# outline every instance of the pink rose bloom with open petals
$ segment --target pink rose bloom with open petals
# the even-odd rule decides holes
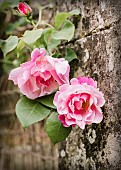
[[[47,55],[45,49],[41,48],[42,49],[35,48],[37,49],[34,49],[31,55],[31,60],[20,65],[21,66],[17,68],[13,70],[12,70],[9,76],[9,80],[12,80],[16,86],[17,84],[21,92],[28,97],[28,98],[33,99],[40,97],[46,94],[49,94],[55,90],[57,90],[60,84],[61,85],[67,83],[69,83],[69,77],[70,67],[67,61],[63,58],[58,59],[56,58],[52,58],[51,56]]]
[[[75,78],[71,79],[70,84],[65,84],[61,86],[60,85],[59,91],[57,91],[54,97],[54,104],[57,108],[57,110],[59,114],[58,119],[62,122],[63,126],[68,127],[72,125],[73,126],[77,125],[81,128],[84,129],[86,124],[99,123],[102,121],[103,117],[102,112],[100,107],[104,106],[105,100],[103,96],[103,93],[99,91],[99,90],[97,87],[97,82],[92,79],[93,78],[83,77],[78,77],[77,79]]]

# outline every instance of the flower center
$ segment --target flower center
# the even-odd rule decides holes
[[[89,106],[89,101],[84,102],[86,101],[84,101],[82,104],[82,108],[86,110]]]

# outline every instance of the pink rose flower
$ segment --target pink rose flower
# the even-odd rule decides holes
[[[25,3],[21,2],[20,2],[18,6],[18,9],[21,14],[25,16],[30,15],[28,14],[32,13],[32,9],[31,8],[28,4],[24,2]]]
[[[17,68],[13,70],[12,70],[9,76],[9,80],[12,80],[16,86],[17,84],[20,89],[21,93],[22,93],[31,99],[36,99],[34,98],[40,97],[46,94],[49,94],[55,90],[57,90],[60,84],[61,85],[67,83],[69,83],[69,77],[70,67],[67,61],[63,58],[58,59],[56,58],[52,58],[51,56],[47,55],[45,49],[41,48],[42,49],[35,48],[37,49],[34,49],[31,55],[31,60],[20,65],[21,66]]]
[[[81,128],[84,129],[86,124],[99,123],[102,121],[103,117],[102,112],[100,107],[104,106],[105,100],[103,96],[103,93],[99,91],[99,90],[97,87],[97,82],[95,81],[91,78],[84,77],[80,77],[78,78],[77,79],[75,78],[71,79],[70,84],[65,84],[61,86],[60,85],[59,91],[57,91],[54,97],[54,101],[53,102],[56,107],[59,114],[58,119],[62,122],[63,126],[68,127],[72,125],[73,126],[77,125]]]

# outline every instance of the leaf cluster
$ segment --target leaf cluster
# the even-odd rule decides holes
[[[57,48],[59,44],[60,45],[62,40],[68,41],[68,42],[72,39],[74,35],[75,27],[73,23],[68,18],[74,15],[77,15],[81,12],[77,9],[76,9],[69,12],[62,12],[57,14],[54,19],[54,26],[43,29],[42,28],[30,30],[26,30],[22,36],[18,38],[17,36],[11,36],[6,40],[0,40],[0,46],[3,52],[5,59],[11,52],[15,51],[16,54],[17,52],[17,59],[21,58],[21,56],[26,48],[27,47],[30,49],[39,48],[43,47],[47,50],[49,54],[56,58],[60,57],[60,53],[57,52]],[[68,128],[63,126],[61,122],[58,119],[58,114],[56,108],[53,103],[54,94],[44,96],[35,100],[31,100],[24,96],[19,100],[16,106],[16,112],[17,116],[21,123],[23,128],[26,128],[36,122],[41,121],[46,118],[47,118],[46,124],[45,127],[48,134],[48,135],[54,144],[58,142],[63,141],[68,136],[71,131],[71,127]],[[65,59],[69,62],[70,62],[74,59],[78,59],[74,51],[70,48],[66,48],[65,53]],[[51,53],[54,52],[53,54]]]

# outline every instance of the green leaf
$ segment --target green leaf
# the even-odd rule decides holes
[[[48,135],[53,143],[55,144],[66,139],[66,138],[69,134],[71,131],[72,127],[64,127],[60,121],[59,119],[58,121],[58,114],[57,112],[53,112],[48,118],[46,124],[46,130],[48,134]]]
[[[6,54],[10,52],[14,49],[15,49],[18,43],[18,37],[16,36],[10,36],[9,38],[2,43],[1,48],[4,54],[5,57],[6,55]]]
[[[15,66],[13,64],[3,63],[2,66],[4,73],[5,73],[9,74],[11,70],[15,68]]]
[[[65,59],[69,62],[70,62],[74,59],[78,59],[76,54],[75,53],[71,48],[67,48],[66,50],[66,54]]]
[[[21,39],[18,44],[17,46],[17,50],[20,51],[25,47],[25,44],[23,40]]]
[[[72,22],[68,21],[70,20],[65,20],[65,21],[60,31],[58,31],[54,30],[52,34],[53,38],[56,39],[62,39],[70,41],[72,38],[74,34],[75,28],[75,27]]]
[[[62,25],[67,18],[73,15],[79,15],[80,14],[80,10],[79,9],[75,9],[69,12],[70,13],[66,12],[62,12],[57,14],[54,19],[54,24],[57,29]]]
[[[41,37],[43,30],[44,29],[38,29],[29,31],[28,30],[24,33],[23,37],[23,41],[27,44],[29,45],[33,44]]]
[[[47,95],[42,97],[36,100],[39,102],[48,107],[53,108],[51,109],[56,109],[55,105],[53,103],[54,95],[56,94],[49,94],[51,95]]]
[[[52,57],[57,58],[58,58],[62,55],[58,52],[57,52],[53,54]]]
[[[43,48],[47,49],[47,47],[46,43],[44,39],[44,35],[42,34],[40,38],[36,41],[36,47],[39,48]]]
[[[80,9],[75,9],[71,11],[70,10],[69,14],[74,15],[79,15],[80,13]]]
[[[2,48],[3,44],[4,46],[5,40],[0,39],[0,48]]]
[[[47,30],[46,31],[44,34],[44,39],[47,45],[48,49],[53,49],[57,47],[60,43],[62,41],[54,39],[53,40],[52,34],[53,28],[50,28]]]
[[[18,5],[20,1],[18,0],[2,0],[4,1],[0,2],[0,10],[3,11],[7,8],[11,7],[12,8],[17,7],[17,5]]]
[[[14,21],[14,24],[10,22],[8,24],[7,22],[6,29],[6,34],[8,35],[12,35],[15,30],[19,27],[26,26],[26,21],[27,23],[26,18],[27,17],[21,17],[16,20],[18,21]],[[14,15],[14,14],[13,13],[13,15]]]
[[[51,110],[47,108],[42,105],[38,102],[34,100],[31,100],[27,98],[25,96],[21,98],[17,103],[16,108],[16,112],[17,116],[21,123],[24,128],[25,128],[34,123],[42,120],[49,115],[50,111]]]

